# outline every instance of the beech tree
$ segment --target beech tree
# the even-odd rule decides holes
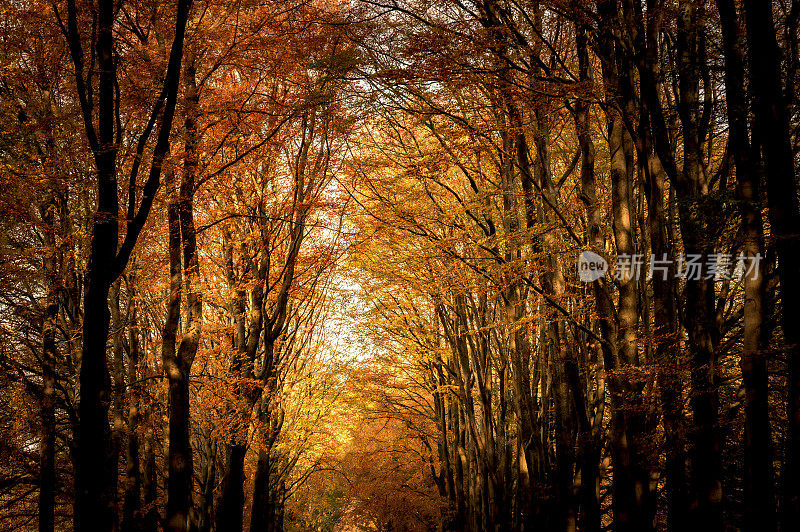
[[[795,530],[800,516],[797,476],[800,415],[797,321],[799,207],[797,167],[800,3],[741,0],[528,0],[316,2],[58,0],[3,3],[0,10],[0,441],[0,524],[9,529],[261,531],[306,530]]]

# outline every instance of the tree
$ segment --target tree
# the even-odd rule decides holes
[[[86,140],[91,150],[97,173],[97,205],[92,228],[92,240],[84,299],[79,412],[80,421],[77,447],[75,528],[80,531],[98,527],[104,530],[113,529],[112,469],[116,464],[109,458],[108,409],[109,398],[106,348],[109,326],[108,296],[111,285],[124,271],[148,215],[159,186],[163,162],[169,150],[169,140],[177,99],[185,32],[191,1],[179,0],[176,10],[175,33],[162,88],[156,97],[151,114],[140,134],[129,180],[129,190],[135,192],[140,160],[152,131],[158,121],[158,130],[148,177],[138,207],[135,193],[129,194],[126,220],[128,225],[122,244],[118,243],[119,207],[117,184],[117,154],[124,133],[119,118],[118,62],[115,58],[116,51],[115,20],[119,13],[111,1],[100,0],[96,5],[95,34],[91,35],[88,47],[92,64],[85,66],[84,42],[78,19],[78,10],[75,0],[68,0],[65,18],[57,5],[53,6],[55,16],[67,41],[75,72],[75,87],[84,123]],[[98,456],[108,457],[100,468],[95,465]],[[97,88],[94,79],[95,57],[97,62]]]

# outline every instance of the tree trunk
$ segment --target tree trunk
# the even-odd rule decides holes
[[[192,502],[193,463],[190,430],[189,379],[192,365],[199,346],[202,323],[202,299],[199,283],[199,266],[196,249],[196,233],[193,215],[193,205],[198,158],[198,144],[197,127],[199,95],[195,78],[195,53],[189,46],[185,79],[186,101],[184,173],[178,198],[172,200],[168,206],[170,272],[170,295],[163,335],[162,358],[169,385],[169,439],[166,530],[175,532],[188,530],[189,524],[189,512]],[[187,313],[185,331],[176,350],[176,333],[180,317],[181,292],[184,281],[185,286]],[[181,251],[184,265],[181,269]]]
[[[216,485],[216,465],[217,461],[216,456],[217,448],[216,443],[212,440],[207,443],[206,450],[207,457],[201,481],[201,500],[200,500],[198,532],[211,532],[213,523],[213,496]]]
[[[715,312],[714,279],[705,279],[706,271],[697,275],[687,276],[685,325],[687,330],[692,361],[692,406],[694,422],[692,461],[694,496],[694,519],[698,526],[708,530],[719,530],[721,526],[722,493],[718,420],[717,364],[715,350],[714,316]],[[699,256],[704,262],[714,246],[706,236],[707,223],[699,206],[708,200],[708,183],[704,165],[699,126],[699,49],[702,31],[697,22],[697,7],[691,2],[685,0],[680,3],[677,46],[678,64],[678,112],[683,131],[684,158],[682,171],[677,173],[676,185],[681,231],[686,257]]]
[[[157,532],[160,520],[160,516],[156,504],[158,493],[158,489],[156,469],[155,444],[152,423],[152,419],[147,421],[143,442],[143,447],[142,451],[143,457],[142,487],[143,491],[143,508],[145,512],[141,529],[145,532]]]
[[[217,530],[241,531],[243,526],[243,518],[242,514],[245,502],[244,489],[244,461],[247,449],[246,444],[226,444],[225,469],[221,484],[219,501],[215,521]]]
[[[112,0],[97,0],[96,39],[90,44],[93,61],[96,56],[97,90],[91,88],[92,72],[85,76],[82,38],[79,30],[78,11],[75,0],[67,0],[66,33],[74,68],[76,88],[88,142],[93,154],[97,175],[97,206],[92,224],[90,257],[86,275],[79,388],[79,423],[76,446],[74,529],[79,532],[112,530],[115,526],[115,496],[112,469],[116,464],[110,455],[108,415],[110,396],[106,349],[109,330],[108,296],[111,285],[125,268],[147,217],[160,182],[161,166],[169,148],[169,139],[177,95],[185,29],[191,0],[178,0],[175,37],[172,44],[164,86],[165,101],[158,140],[154,149],[150,175],[145,186],[139,211],[133,216],[133,208],[123,244],[118,250],[119,211],[116,168],[118,147],[123,132],[117,129],[116,110],[119,104],[119,94],[117,90],[117,63],[114,56],[114,26],[117,7]],[[96,92],[97,102],[92,101]]]
[[[230,371],[240,380],[234,385],[233,394],[238,399],[237,409],[244,404],[238,413],[241,433],[232,435],[231,441],[226,442],[224,473],[221,486],[216,519],[217,530],[241,531],[243,527],[244,489],[244,462],[247,451],[247,434],[253,409],[262,390],[252,384],[254,362],[262,336],[264,323],[262,307],[264,302],[264,289],[269,270],[269,258],[254,259],[258,266],[253,267],[254,285],[249,298],[251,304],[249,320],[246,315],[246,307],[247,293],[240,287],[245,280],[236,278],[233,263],[233,244],[227,230],[224,235],[226,274],[228,285],[233,295],[230,301],[228,310],[234,326],[233,347],[235,352]]]
[[[44,267],[47,296],[44,309],[42,339],[42,390],[40,419],[41,429],[39,456],[39,475],[38,528],[39,532],[53,532],[54,525],[56,480],[55,467],[55,441],[56,421],[55,417],[56,349],[56,332],[58,324],[58,281],[57,276],[55,230],[55,215],[56,205],[54,200],[50,199],[42,206],[42,217],[44,224],[44,237],[46,249],[44,251]]]
[[[167,505],[165,525],[165,530],[172,532],[183,532],[189,530],[189,511],[191,506],[192,484],[192,451],[189,436],[189,372],[185,365],[177,375],[173,370],[169,384],[169,444],[168,461],[169,473],[167,487]]]
[[[581,153],[580,171],[581,189],[580,199],[583,203],[587,214],[587,243],[596,253],[603,252],[603,243],[600,229],[601,213],[596,191],[595,162],[596,150],[591,136],[590,119],[590,105],[586,98],[579,97],[575,103],[574,120]],[[587,532],[598,532],[601,526],[601,516],[599,502],[599,447],[592,432],[592,428],[587,419],[581,421],[579,439],[580,449],[580,521],[581,529]],[[591,84],[591,75],[586,30],[582,22],[576,22],[576,46],[578,59],[579,81],[584,84]],[[579,386],[577,376],[577,368],[574,368],[573,385],[574,394],[579,392]]]
[[[108,415],[110,396],[108,370],[106,360],[106,346],[109,330],[109,312],[107,302],[110,287],[113,281],[112,272],[118,241],[118,205],[116,175],[116,148],[114,134],[114,82],[116,75],[113,53],[114,6],[111,0],[98,1],[97,55],[99,71],[97,147],[94,157],[97,171],[97,210],[93,222],[90,259],[87,274],[87,284],[84,301],[83,342],[80,372],[80,387],[78,451],[76,478],[76,500],[75,530],[83,532],[91,530],[106,531],[114,527],[114,505],[112,485],[112,462],[110,454]],[[98,457],[103,457],[99,465]]]
[[[782,88],[779,51],[777,44],[771,2],[744,1],[750,56],[750,73],[756,123],[762,143],[760,147],[765,163],[770,226],[777,253],[782,311],[781,323],[789,369],[787,414],[789,427],[786,443],[786,459],[783,472],[783,530],[794,530],[800,528],[800,326],[800,247],[796,244],[800,231],[800,210],[798,206],[796,176],[789,131],[788,111]]]
[[[139,373],[139,337],[137,307],[135,301],[135,277],[132,273],[128,279],[129,301],[129,321],[128,344],[129,358],[128,377],[130,388],[130,396],[128,410],[128,427],[126,451],[126,485],[121,528],[123,532],[133,532],[140,529],[141,518],[138,514],[141,508],[142,482],[140,470],[140,460],[138,431],[141,422],[140,405],[140,386],[137,382]]]
[[[118,530],[119,518],[119,463],[125,431],[124,393],[125,387],[125,371],[123,355],[124,349],[123,340],[125,327],[120,310],[120,282],[116,281],[112,286],[111,292],[112,360],[112,370],[113,384],[111,388],[112,401],[111,448],[110,453],[112,462],[111,483],[113,490],[113,516],[114,530]]]
[[[617,372],[634,368],[637,361],[637,340],[636,333],[638,297],[636,281],[632,267],[620,275],[616,323],[600,324],[606,343],[603,347],[605,369],[611,394],[611,444],[613,468],[613,492],[614,520],[617,532],[652,530],[652,520],[648,514],[649,484],[643,459],[637,448],[637,438],[642,439],[644,435],[638,434],[634,414],[641,391],[636,391],[637,383],[628,382]],[[629,135],[625,130],[623,111],[629,112],[630,96],[629,79],[620,77],[628,70],[622,55],[614,41],[614,34],[619,31],[619,24],[616,1],[597,3],[603,25],[598,48],[606,92],[608,140],[612,194],[613,229],[618,256],[627,255],[631,261],[635,253],[631,197],[633,169],[630,165],[631,161]],[[609,318],[614,315],[610,297],[601,280],[595,282],[598,310]]]
[[[769,419],[768,386],[764,328],[764,291],[763,268],[757,268],[755,275],[747,275],[744,280],[745,286],[743,350],[741,364],[745,396],[744,464],[744,531],[775,530],[776,520],[773,493],[771,434]],[[742,253],[746,256],[763,256],[763,227],[760,208],[759,178],[752,156],[752,148],[748,136],[748,106],[744,91],[745,79],[743,41],[739,35],[740,29],[734,0],[717,0],[722,32],[725,61],[725,76],[729,138],[736,168],[741,215]]]

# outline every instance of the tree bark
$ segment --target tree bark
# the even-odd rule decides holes
[[[234,443],[226,445],[226,451],[224,475],[221,482],[219,500],[215,518],[217,530],[241,531],[243,526],[243,510],[245,501],[244,488],[244,461],[247,449],[247,445]]]
[[[188,530],[190,509],[192,502],[193,464],[190,437],[190,414],[189,391],[191,367],[199,346],[202,324],[202,297],[199,284],[199,266],[196,248],[196,232],[193,215],[193,207],[198,159],[198,144],[197,121],[199,114],[199,96],[196,82],[195,59],[194,51],[189,47],[185,77],[186,100],[184,173],[178,197],[173,199],[168,206],[170,273],[170,294],[165,325],[163,330],[162,359],[169,384],[169,435],[167,499],[167,511],[165,519],[165,530],[177,532]],[[176,334],[180,317],[181,292],[183,282],[185,287],[187,313],[185,330],[176,348]]]
[[[783,530],[794,530],[800,527],[800,329],[797,325],[800,321],[800,247],[796,244],[800,231],[800,209],[797,197],[797,186],[786,102],[783,96],[779,55],[771,3],[746,0],[744,6],[749,48],[750,77],[755,115],[765,165],[770,226],[777,254],[782,311],[781,324],[788,363],[787,415],[789,422],[783,473]]]
[[[108,414],[110,395],[106,351],[109,329],[108,295],[111,285],[124,270],[149,212],[160,181],[161,166],[169,147],[169,137],[176,103],[185,29],[191,0],[178,0],[175,37],[172,44],[163,93],[165,102],[158,139],[154,150],[150,173],[139,210],[130,220],[123,244],[118,250],[119,211],[116,168],[118,146],[122,138],[122,131],[116,129],[119,95],[116,90],[117,64],[114,58],[114,29],[117,7],[112,0],[97,0],[97,39],[91,43],[92,56],[97,58],[97,102],[93,102],[92,75],[85,72],[83,48],[78,21],[78,10],[75,0],[68,0],[65,32],[74,68],[76,89],[88,143],[93,154],[97,175],[97,206],[92,224],[90,257],[86,275],[80,373],[79,378],[80,394],[75,483],[74,529],[80,532],[91,530],[108,531],[115,527],[115,494],[112,468],[116,465],[111,456]],[[97,126],[93,125],[95,113],[97,117]],[[159,100],[156,111],[163,106]],[[103,458],[98,467],[98,456]]]
[[[581,153],[580,170],[581,191],[580,198],[585,207],[587,218],[587,243],[597,254],[604,250],[603,241],[600,229],[601,213],[596,191],[595,163],[596,151],[591,135],[590,104],[586,98],[579,96],[575,102],[574,113],[575,127]],[[601,525],[601,517],[599,501],[599,466],[600,452],[599,445],[592,433],[592,428],[587,419],[581,421],[579,438],[580,450],[580,521],[581,529],[587,532],[599,532]],[[583,23],[579,21],[575,24],[579,79],[582,84],[587,85],[591,83],[591,75],[586,30]],[[572,385],[577,394],[579,384],[575,381]],[[577,381],[576,375],[572,380]]]
[[[634,383],[626,382],[618,372],[635,367],[637,360],[637,282],[633,277],[634,271],[621,272],[615,323],[600,325],[609,344],[603,346],[604,364],[611,394],[612,419],[611,424],[612,459],[614,468],[613,483],[614,522],[617,531],[640,531],[653,529],[653,523],[648,511],[649,481],[637,443],[644,436],[638,433],[634,417],[639,394]],[[619,33],[617,1],[597,3],[603,26],[598,48],[606,91],[608,140],[612,197],[613,230],[618,254],[632,257],[635,253],[631,197],[633,173],[630,134],[626,133],[623,112],[629,112],[631,88],[626,85],[624,57],[614,42],[614,35]],[[614,316],[609,294],[603,290],[602,278],[596,285],[598,310],[608,317]]]
[[[754,274],[745,276],[744,333],[741,365],[745,396],[744,458],[744,531],[775,530],[776,520],[773,492],[771,434],[769,419],[768,384],[764,328],[764,290],[763,267],[759,267]],[[725,76],[729,137],[736,170],[741,215],[742,253],[746,256],[764,255],[759,178],[752,156],[752,148],[748,134],[748,107],[745,92],[744,43],[740,35],[740,26],[734,0],[717,0],[722,33],[725,62]]]
[[[130,395],[127,420],[128,426],[126,449],[126,484],[121,527],[122,532],[133,532],[141,529],[142,521],[138,514],[141,508],[142,486],[142,481],[140,469],[140,445],[138,433],[141,422],[140,403],[140,387],[137,383],[140,363],[139,350],[138,310],[135,301],[135,274],[131,273],[128,279],[129,301],[128,312],[129,316],[128,345],[129,364],[128,369],[128,379],[130,387]]]
[[[52,532],[54,528],[56,483],[55,460],[55,444],[56,362],[57,358],[56,335],[59,305],[58,300],[57,252],[55,237],[55,219],[56,203],[51,196],[42,207],[42,219],[44,223],[44,239],[46,248],[44,252],[44,268],[47,296],[44,309],[42,339],[42,389],[40,419],[41,427],[39,457],[39,475],[38,528],[39,532]]]
[[[686,303],[685,324],[688,334],[692,371],[692,394],[691,403],[694,421],[692,460],[694,499],[693,519],[698,526],[708,530],[721,529],[722,492],[720,456],[721,446],[718,424],[718,372],[714,341],[718,334],[714,329],[715,304],[714,279],[706,279],[706,271],[702,273],[686,280]],[[682,125],[684,157],[682,171],[677,173],[676,185],[681,231],[686,257],[698,256],[705,262],[714,245],[707,236],[708,224],[699,206],[708,201],[708,182],[704,165],[700,126],[699,45],[704,37],[698,23],[697,5],[687,0],[681,0],[679,7],[677,48],[678,84],[678,114]]]

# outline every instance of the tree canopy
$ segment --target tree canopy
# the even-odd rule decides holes
[[[0,530],[142,532],[423,531],[792,531],[800,529],[800,4],[798,0],[230,0],[0,0]]]

